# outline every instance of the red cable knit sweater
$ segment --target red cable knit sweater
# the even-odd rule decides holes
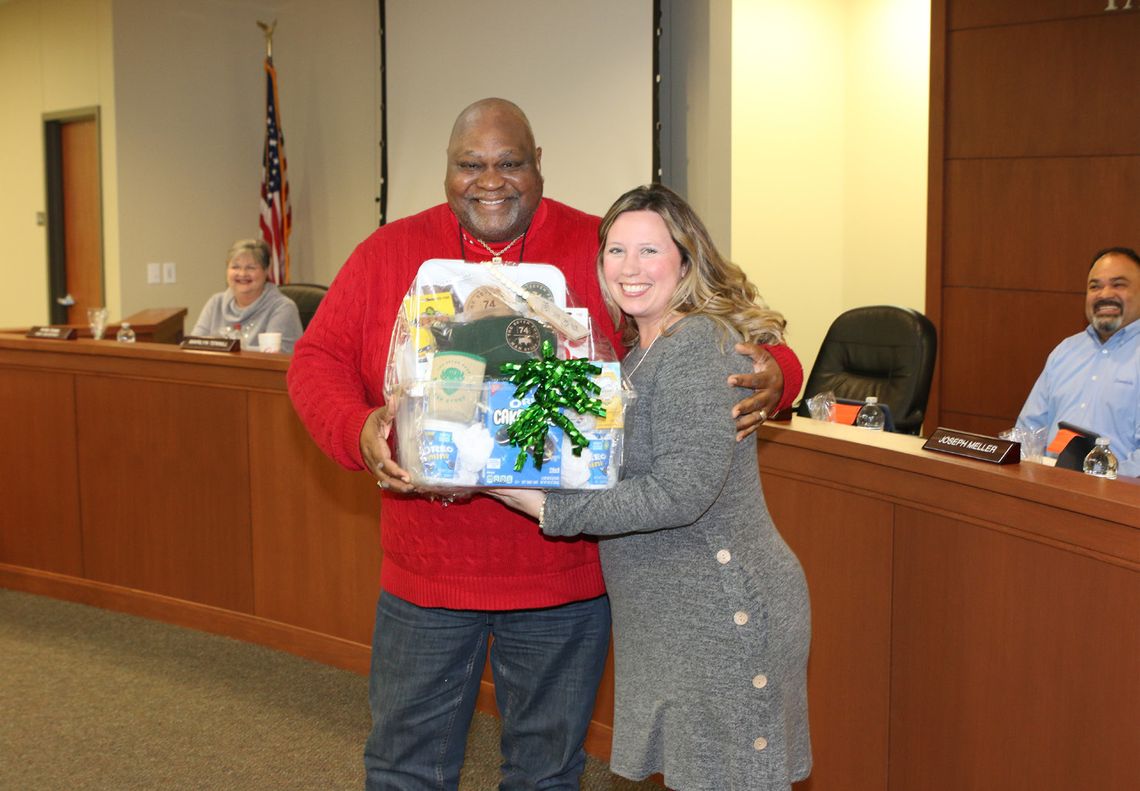
[[[604,587],[595,543],[590,539],[545,538],[535,523],[482,494],[444,507],[438,501],[384,493],[381,513],[382,589],[421,606],[489,610],[519,609],[552,606],[602,595]],[[369,413],[383,403],[383,383],[389,343],[396,312],[422,261],[434,258],[486,260],[487,251],[464,242],[455,217],[445,204],[380,228],[357,247],[335,279],[318,312],[297,345],[288,374],[288,388],[296,410],[318,445],[333,459],[349,469],[363,469],[358,438]],[[620,350],[597,285],[594,262],[599,219],[544,198],[523,241],[510,251],[530,262],[553,263],[564,272],[568,286],[590,311],[598,329]],[[803,373],[794,354],[786,347],[770,347],[786,377],[785,399],[789,404],[798,392]]]

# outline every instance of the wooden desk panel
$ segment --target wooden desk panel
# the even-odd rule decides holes
[[[246,613],[253,611],[250,541],[250,488],[245,394],[236,390],[154,381],[83,375],[76,377],[77,458],[81,471],[81,504],[85,576],[90,579]]]
[[[379,581],[381,550],[378,516],[381,496],[370,475],[346,471],[327,458],[308,437],[285,393],[249,393],[249,407],[253,569],[255,612],[261,617],[340,637],[364,645],[370,645]]]
[[[872,497],[837,489],[823,489],[809,482],[766,475],[763,487],[773,521],[806,570],[812,607],[812,640],[808,675],[810,728],[815,769],[808,780],[796,785],[797,791],[856,791],[869,788],[885,789],[889,733],[890,606],[892,557],[890,505]]]
[[[1037,789],[1126,789],[1140,777],[1140,624],[1140,592],[1135,571],[1022,538],[914,509],[898,508],[895,522],[894,635],[891,657],[891,788],[957,791],[970,788]]]
[[[3,494],[0,504],[0,562],[80,577],[83,571],[78,503],[78,472],[74,455],[60,452],[62,448],[74,447],[76,432],[73,375],[52,372],[6,369],[0,366],[0,435],[3,439],[3,451],[0,455],[0,484]]]

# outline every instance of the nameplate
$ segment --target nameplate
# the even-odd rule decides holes
[[[240,350],[240,338],[226,338],[195,336],[188,336],[179,344],[182,349],[216,352],[235,352]]]
[[[26,338],[35,338],[65,340],[74,340],[77,336],[77,331],[75,327],[57,326],[33,326],[26,334]]]
[[[972,433],[939,427],[925,442],[923,449],[946,453],[996,464],[1012,464],[1020,462],[1020,443]]]

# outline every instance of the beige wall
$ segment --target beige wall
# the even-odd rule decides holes
[[[224,288],[224,255],[235,238],[257,237],[265,104],[264,39],[256,22],[278,20],[273,44],[293,216],[290,246],[293,281],[329,282],[355,242],[375,228],[378,126],[376,96],[378,51],[376,3],[365,0],[298,1],[261,4],[215,0],[187,4],[174,0],[116,0],[116,77],[119,101],[123,292],[127,310],[159,305],[189,306],[188,330],[209,295]],[[176,261],[180,281],[174,285],[147,285],[146,263]]]
[[[391,220],[442,202],[446,143],[455,116],[470,102],[490,95],[513,100],[527,112],[543,155],[542,166],[547,196],[599,215],[625,190],[651,180],[651,129],[652,3],[648,0],[577,0],[571,4],[562,0],[484,0],[474,5],[468,0],[432,0],[426,3],[388,2],[387,7]]]
[[[294,195],[294,278],[328,282],[356,239],[375,226],[376,139],[376,4],[367,0],[345,0],[254,3],[243,0],[199,0],[191,5],[172,0],[13,0],[0,6],[0,167],[6,187],[0,193],[0,269],[8,286],[0,295],[0,323],[14,326],[48,321],[46,236],[34,216],[44,209],[42,122],[44,114],[98,106],[101,119],[105,289],[113,318],[147,307],[186,306],[192,320],[210,294],[224,287],[223,257],[233,239],[256,235],[264,116],[264,41],[255,21],[279,19],[275,60],[281,73],[281,103]],[[146,264],[172,261],[178,266],[176,284],[147,285]],[[364,75],[357,83],[342,78],[345,73]]]
[[[49,301],[45,228],[37,223],[36,214],[45,210],[43,151],[43,117],[97,106],[101,108],[101,143],[103,168],[113,170],[115,163],[115,134],[111,31],[111,0],[13,0],[0,6],[0,184],[0,280],[6,285],[0,291],[0,326],[21,326],[49,321]],[[114,178],[106,179],[103,200],[105,216],[116,212]],[[117,237],[113,227],[104,231],[104,250],[109,258],[117,253]],[[108,279],[114,274],[108,266]]]
[[[843,296],[845,308],[871,304],[893,304],[925,310],[925,280],[929,102],[930,4],[922,0],[860,0],[849,4],[847,24],[846,90],[844,266]]]
[[[223,286],[222,256],[235,237],[256,235],[264,95],[260,20],[278,19],[275,49],[294,208],[294,279],[328,283],[354,245],[376,226],[379,168],[377,5],[371,0],[197,0],[12,0],[0,4],[0,269],[7,287],[0,294],[0,325],[36,324],[47,320],[46,245],[34,213],[44,210],[41,122],[44,113],[99,105],[102,113],[107,298],[115,317],[146,307],[185,305],[193,317],[209,295]],[[707,13],[686,9],[703,38],[688,55],[704,64],[677,77],[689,135],[682,161],[689,194],[727,249],[791,321],[790,340],[809,368],[828,324],[844,308],[881,301],[923,307],[929,6],[917,0],[708,0]],[[514,0],[495,0],[473,19],[459,0],[389,3],[391,218],[439,202],[446,131],[457,109],[478,96],[498,94],[517,99],[531,115],[544,155],[548,195],[600,213],[621,190],[650,178],[649,2],[528,3],[522,16]],[[177,262],[178,284],[146,285],[146,263]],[[504,18],[514,25],[502,58],[487,58],[475,43],[501,39]],[[548,64],[549,70],[512,68],[519,61]],[[446,15],[464,24],[439,26]]]
[[[721,253],[731,258],[732,141],[732,0],[691,1],[687,0],[669,0],[662,4],[664,20],[662,117],[665,123],[662,134],[662,182],[683,194],[704,222]]]
[[[373,0],[195,0],[13,0],[0,6],[0,156],[10,189],[0,191],[1,266],[11,287],[0,295],[0,324],[15,325],[47,321],[45,236],[34,215],[43,209],[42,113],[70,107],[101,106],[103,121],[103,166],[106,288],[113,318],[147,307],[187,306],[190,325],[209,295],[224,287],[223,257],[234,238],[256,236],[264,105],[263,40],[255,22],[278,20],[274,49],[293,208],[293,279],[328,283],[352,248],[377,225],[379,184],[379,57],[377,5]],[[599,213],[621,190],[649,179],[650,2],[527,3],[525,15],[515,0],[489,2],[473,18],[460,0],[433,0],[429,14],[425,3],[389,2],[391,219],[431,206],[442,199],[443,152],[450,123],[460,108],[479,96],[500,94],[517,99],[529,112],[546,155],[543,163],[550,196]],[[146,284],[149,263],[175,262],[176,284]],[[487,58],[480,43],[502,39],[504,18],[513,26],[501,58]],[[442,16],[464,22],[440,27]],[[584,57],[601,50],[608,58]]]
[[[329,284],[355,245],[378,226],[378,203],[380,171],[380,56],[378,7],[375,0],[293,0],[281,9],[275,43],[275,59],[280,61],[281,101],[285,127],[294,218],[291,254],[295,261],[293,281]]]
[[[732,255],[758,283],[766,299],[789,318],[789,340],[809,370],[828,326],[841,311],[861,305],[890,303],[924,309],[929,36],[929,5],[919,0],[733,0],[732,141]]]
[[[190,308],[188,330],[208,295],[224,288],[224,253],[236,238],[257,236],[258,194],[264,115],[263,45],[256,19],[273,19],[273,10],[244,3],[205,2],[181,3],[171,0],[115,0],[115,77],[117,102],[120,275],[118,282],[124,315],[145,307],[184,306]],[[147,284],[147,263],[175,262],[178,282],[171,284]],[[289,117],[284,118],[288,153]]]

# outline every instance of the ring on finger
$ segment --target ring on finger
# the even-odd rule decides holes
[[[759,410],[759,418],[760,422],[766,421],[768,417],[767,411],[764,409]]]
[[[377,481],[377,485],[379,488],[387,490],[389,487],[389,481]]]

